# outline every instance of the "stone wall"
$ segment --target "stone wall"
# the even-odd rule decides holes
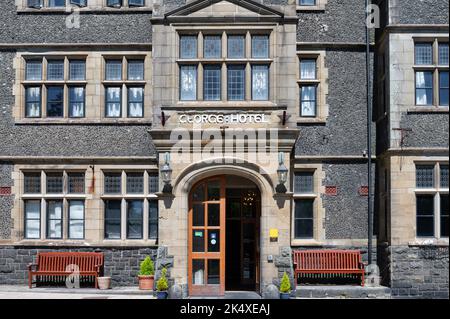
[[[56,251],[81,251],[90,252],[95,251],[104,253],[104,276],[112,276],[112,286],[136,286],[138,283],[137,277],[139,269],[140,263],[146,256],[150,256],[155,262],[155,277],[159,279],[160,270],[164,267],[169,268],[168,275],[170,277],[170,269],[173,265],[173,258],[167,255],[167,247],[150,247],[146,248],[140,247],[120,247],[108,248],[104,247],[76,248],[62,247],[58,248],[40,247],[4,246],[0,246],[0,284],[20,285],[24,285],[28,283],[28,278],[27,265],[36,261],[37,252]]]
[[[415,246],[413,247],[403,246],[390,247],[391,284],[393,297],[402,298],[428,298],[432,299],[443,298],[449,298],[449,247],[425,246]]]
[[[11,236],[12,221],[11,218],[11,212],[13,205],[14,195],[0,195],[0,239],[9,239]],[[14,166],[10,163],[0,162],[0,187],[12,187],[13,183],[11,173]]]

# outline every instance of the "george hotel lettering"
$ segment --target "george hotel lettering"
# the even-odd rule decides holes
[[[200,124],[206,123],[215,124],[231,124],[254,123],[267,123],[269,122],[265,114],[242,114],[236,113],[238,114],[197,114],[193,115],[183,114],[179,116],[179,123]]]

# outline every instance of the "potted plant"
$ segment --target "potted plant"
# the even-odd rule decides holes
[[[166,277],[167,269],[165,268],[163,268],[161,272],[161,276],[157,282],[156,286],[157,292],[157,299],[167,299],[168,293],[168,281]]]
[[[152,290],[154,285],[154,264],[150,257],[148,256],[141,262],[140,267],[140,269],[138,277],[139,283],[139,289],[144,290]]]
[[[291,288],[290,281],[288,276],[285,271],[284,273],[281,281],[280,288],[280,299],[289,299],[290,297]]]
[[[111,289],[111,277],[107,277],[103,276],[104,277],[98,277],[97,279],[98,285],[98,289],[102,290],[106,290]]]

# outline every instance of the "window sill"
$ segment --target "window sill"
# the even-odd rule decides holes
[[[75,11],[82,13],[125,13],[150,13],[154,10],[150,7],[135,7],[131,8],[127,7],[114,8],[110,7],[100,7],[94,8],[74,6],[68,9],[64,8],[43,8],[39,9],[31,8],[25,8],[17,9],[17,14],[47,14],[51,13],[58,14],[71,14]]]
[[[224,101],[226,102],[220,101],[184,101],[182,102],[178,102],[175,107],[176,108],[188,109],[195,108],[195,109],[202,108],[208,109],[212,108],[223,109],[246,109],[244,110],[253,109],[270,109],[281,108],[276,104],[269,101]],[[165,107],[167,110],[173,107]]]
[[[416,106],[407,109],[407,113],[449,113],[449,107],[447,106],[439,106],[441,107],[433,106],[426,106],[422,107],[420,106]]]
[[[77,125],[113,125],[111,124],[118,125],[116,124],[125,125],[151,125],[152,123],[151,119],[143,118],[135,119],[129,118],[115,118],[117,119],[107,118],[94,119],[84,118],[66,118],[62,119],[34,118],[21,118],[23,119],[16,120],[15,124],[20,125]]]
[[[325,12],[325,7],[321,6],[303,6],[297,5],[296,7],[296,11],[299,12]]]
[[[297,120],[297,125],[306,124],[326,124],[326,120],[323,118],[315,118],[311,117],[311,118],[302,117],[298,117]]]
[[[433,246],[444,247],[448,247],[449,245],[449,239],[447,238],[440,238],[442,239],[432,238],[427,239],[423,238],[419,238],[414,241],[408,243],[408,246],[413,247],[428,247]]]
[[[11,245],[18,246],[38,246],[59,247],[63,247],[67,246],[72,247],[81,247],[85,248],[90,247],[94,248],[101,247],[116,247],[120,246],[133,247],[142,247],[157,246],[156,240],[154,239],[118,240],[113,240],[115,239],[95,241],[83,239],[85,240],[75,240],[63,239],[59,240],[37,239],[23,239]]]
[[[316,247],[325,245],[321,242],[314,239],[291,239],[291,246],[309,246],[313,247],[316,246]]]

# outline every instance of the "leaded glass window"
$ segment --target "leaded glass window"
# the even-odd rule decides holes
[[[122,60],[107,60],[106,63],[106,80],[122,80]]]
[[[303,80],[313,80],[317,78],[316,71],[316,59],[301,59],[300,62],[300,79]]]
[[[416,187],[419,188],[433,188],[434,186],[434,165],[417,165],[416,168]]]
[[[439,43],[438,46],[439,65],[449,65],[449,44],[447,43]]]
[[[256,35],[252,36],[252,58],[269,58],[269,37],[265,35]]]
[[[41,211],[41,200],[25,200],[24,203],[24,222],[25,220],[24,229],[24,237],[27,239],[40,239]]]
[[[53,80],[60,81],[64,80],[64,60],[49,60],[47,63],[47,80]]]
[[[221,100],[221,65],[205,65],[204,68],[203,84],[204,100]]]
[[[449,195],[447,194],[443,194],[440,198],[440,218],[441,218],[440,222],[441,230],[440,228],[441,237],[449,237]]]
[[[297,0],[299,1],[299,5],[304,6],[315,6],[316,4],[316,0]]]
[[[204,58],[220,58],[221,56],[221,36],[215,36],[210,35],[210,36],[206,35],[204,38]]]
[[[68,178],[68,193],[82,194],[85,193],[85,174],[81,172],[72,172],[67,174]]]
[[[193,65],[187,65],[183,66],[180,66],[180,100],[188,101],[192,101],[197,99],[197,67]]]
[[[416,105],[433,105],[433,71],[417,71],[416,74]]]
[[[128,5],[131,6],[144,6],[145,3],[143,2],[146,0],[128,0]]]
[[[105,239],[121,239],[121,200],[106,200],[104,203],[105,208],[104,225],[104,235]]]
[[[121,87],[107,87],[106,90],[106,105],[105,112],[106,117],[120,117],[121,115],[121,110],[122,106],[121,99],[122,101],[121,91]]]
[[[72,80],[85,80],[86,78],[86,62],[83,60],[70,60],[69,65],[69,79]]]
[[[122,0],[107,0],[107,6],[116,7],[121,7],[122,5]]]
[[[252,65],[252,100],[268,100],[269,96],[269,66],[265,65]]]
[[[28,173],[24,173],[24,193],[29,194],[37,194],[41,193],[41,173],[39,172],[32,172]]]
[[[294,189],[295,193],[302,194],[310,194],[314,192],[314,172],[296,172],[294,178]]]
[[[148,235],[149,239],[157,239],[158,237],[158,220],[159,216],[158,209],[158,201],[149,201],[149,233]]]
[[[144,61],[142,60],[128,60],[128,80],[144,80]]]
[[[62,231],[63,213],[62,208],[63,210],[63,204],[62,200],[47,200],[47,239],[62,239]]]
[[[87,0],[70,0],[71,4],[74,4],[80,7],[84,7],[87,6]]]
[[[63,173],[61,172],[47,172],[46,175],[46,189],[47,193],[61,194],[64,192],[63,181]]]
[[[197,36],[186,36],[186,35],[180,37],[180,58],[185,59],[193,59],[197,58]]]
[[[150,174],[148,175],[149,179],[149,193],[157,193],[159,190],[159,178],[158,174]]]
[[[143,200],[127,200],[127,239],[141,239],[143,236]]]
[[[26,63],[26,74],[25,79],[28,80],[33,81],[38,80],[42,80],[42,60],[28,60]]]
[[[415,64],[418,65],[429,65],[433,64],[433,47],[432,43],[416,43],[415,46]]]
[[[299,199],[295,201],[295,218],[294,224],[295,238],[313,238],[314,205],[314,199]]]
[[[129,173],[131,172],[127,173],[127,193],[139,193],[137,194],[143,193],[144,189],[144,178],[143,173]]]
[[[26,103],[25,116],[28,117],[40,117],[41,115],[41,87],[28,87],[25,89],[26,93],[26,98],[25,96]]]
[[[228,81],[227,85],[228,93],[228,100],[235,101],[240,101],[245,99],[245,65],[228,65]]]
[[[128,117],[143,117],[144,99],[144,88],[142,87],[129,87],[128,90]]]
[[[27,0],[27,6],[31,8],[37,8],[39,9],[43,7],[43,0]]]
[[[85,116],[85,87],[69,87],[69,117],[76,117],[80,118]]]
[[[63,117],[64,115],[64,87],[62,86],[48,86],[47,93],[47,117]]]
[[[67,0],[47,0],[50,2],[48,2],[49,7],[64,7],[65,5],[65,1]]]
[[[245,56],[245,36],[241,35],[230,35],[228,36],[227,45],[228,46],[227,53],[227,57],[233,59],[240,58],[244,58]]]
[[[104,193],[107,194],[120,194],[121,192],[121,173],[105,173],[104,178]]]
[[[439,74],[439,105],[444,106],[449,106],[449,72],[447,71],[440,71]]]
[[[445,165],[441,164],[440,167],[440,187],[443,188],[449,188],[449,165]]]
[[[301,114],[299,114],[303,117],[312,117],[316,116],[317,94],[317,86],[315,85],[304,85],[300,87],[301,107]]]
[[[416,195],[416,217],[417,221],[416,225],[417,229],[417,237],[434,237],[434,195]]]
[[[85,208],[84,205],[84,201],[80,200],[69,200],[69,207],[68,216],[69,220],[68,231],[68,235],[69,239],[84,239],[84,212]]]

